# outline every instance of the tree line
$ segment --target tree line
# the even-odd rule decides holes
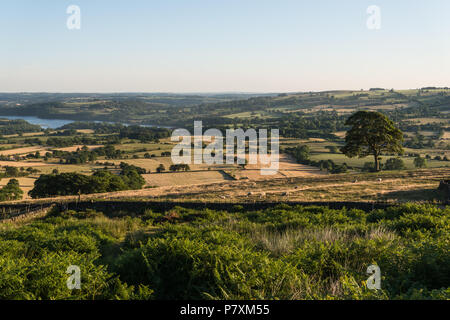
[[[33,198],[41,198],[57,196],[75,195],[112,192],[127,190],[137,190],[142,188],[146,184],[145,180],[138,171],[137,167],[127,165],[123,167],[119,175],[114,174],[106,170],[99,170],[95,172],[90,176],[77,173],[58,173],[41,175],[35,182],[34,187],[28,194]]]

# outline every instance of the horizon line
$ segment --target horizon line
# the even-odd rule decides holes
[[[426,87],[414,88],[390,88],[376,87],[356,89],[338,89],[318,90],[296,91],[287,90],[289,91],[0,91],[0,94],[169,94],[180,95],[221,94],[249,94],[247,95],[256,94],[293,94],[306,93],[345,92],[369,91],[371,89],[396,90],[417,90],[427,88],[446,89],[450,89],[450,87],[434,86],[424,86]]]

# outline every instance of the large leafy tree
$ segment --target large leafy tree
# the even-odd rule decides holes
[[[375,161],[374,168],[375,171],[380,171],[380,156],[383,152],[390,153],[403,154],[402,144],[403,140],[403,134],[388,117],[378,112],[360,111],[349,117],[345,124],[352,127],[346,134],[346,145],[340,150],[346,155],[351,158],[356,156],[363,158],[372,155]]]

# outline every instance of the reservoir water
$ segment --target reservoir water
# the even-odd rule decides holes
[[[22,119],[30,123],[31,124],[38,125],[45,129],[49,128],[50,129],[55,129],[70,123],[76,122],[72,120],[54,119],[43,119],[33,116],[6,116],[0,115],[0,119],[6,119],[13,120]],[[172,128],[167,126],[147,125],[141,125],[139,126],[146,127],[155,127],[171,129]],[[93,121],[96,122],[105,122],[110,123],[112,122],[102,121]],[[125,126],[127,126],[130,124],[125,123],[121,123]],[[87,121],[83,121],[81,122],[85,122]]]
[[[70,123],[71,123],[75,122],[71,120],[51,119],[42,119],[37,117],[31,116],[0,116],[0,118],[12,120],[22,119],[30,123],[30,124],[39,125],[43,128],[46,129],[46,128],[53,129],[57,128]]]

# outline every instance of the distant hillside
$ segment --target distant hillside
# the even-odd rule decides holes
[[[386,113],[396,121],[421,117],[437,117],[441,119],[447,119],[450,112],[450,89],[429,87],[424,89],[399,91],[374,88],[368,91],[337,91],[277,94],[273,95],[227,94],[192,95],[158,94],[0,94],[0,115],[35,116],[43,118],[88,121],[94,120],[115,122],[182,127],[189,127],[193,125],[194,120],[203,120],[205,126],[211,127],[256,126],[264,128],[276,127],[288,130],[290,126],[285,123],[312,122],[303,124],[310,130],[325,128],[331,124],[333,131],[342,129],[341,123],[350,114],[358,110],[374,110]],[[328,122],[325,126],[324,121]]]

